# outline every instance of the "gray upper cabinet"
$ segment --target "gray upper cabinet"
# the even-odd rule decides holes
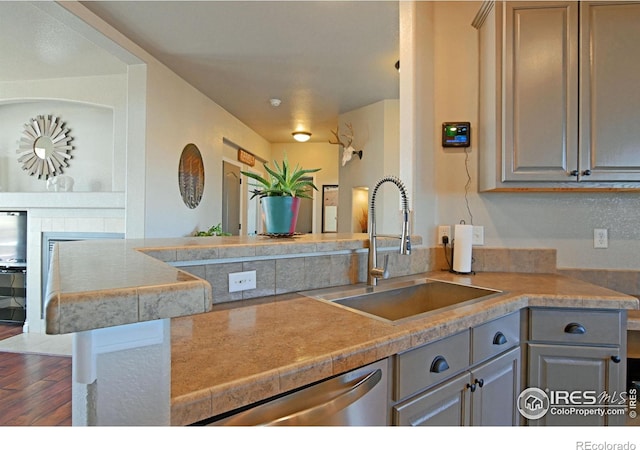
[[[636,75],[640,69],[640,48],[635,43],[640,42],[640,2],[592,2],[556,1],[518,2],[485,2],[473,24],[479,30],[480,48],[480,111],[478,133],[480,168],[480,190],[603,188],[640,188],[640,92]]]
[[[580,98],[580,161],[582,174],[590,170],[589,181],[640,181],[640,83],[639,79],[640,65],[640,3],[608,2],[583,2],[580,8],[581,21]]]

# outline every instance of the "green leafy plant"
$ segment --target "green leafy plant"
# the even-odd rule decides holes
[[[221,223],[218,223],[218,224],[211,227],[206,231],[200,231],[195,233],[195,236],[231,236],[231,233],[223,232],[222,230]]]
[[[301,169],[298,164],[292,170],[285,154],[285,156],[281,164],[274,160],[274,168],[269,167],[266,163],[262,164],[269,175],[268,179],[262,177],[254,173],[241,171],[241,173],[257,182],[250,185],[256,188],[252,192],[252,198],[257,196],[261,197],[274,196],[287,196],[305,198],[313,198],[308,194],[309,188],[318,190],[312,181],[303,178],[305,174],[316,172],[322,169]]]

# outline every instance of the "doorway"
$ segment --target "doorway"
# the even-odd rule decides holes
[[[323,185],[322,190],[322,197],[323,201],[322,208],[322,233],[337,232],[337,222],[339,190],[339,185]]]
[[[314,205],[314,199],[301,198],[295,232],[303,234],[313,233]],[[307,194],[315,198],[313,188],[309,188],[305,190]],[[303,177],[299,180],[309,181],[313,182],[314,181],[313,177]]]
[[[240,167],[227,161],[223,161],[223,176],[222,199],[222,231],[234,235],[239,235],[241,227],[240,217],[241,205],[241,188]]]
[[[247,235],[251,236],[260,235],[263,231],[263,218],[261,213],[260,198],[259,196],[253,196],[251,184],[251,180],[245,177],[245,180],[249,180],[247,183],[248,185],[245,191],[246,192],[247,208],[247,217],[245,230]],[[246,170],[261,176],[264,176],[263,172],[258,171],[251,167]]]

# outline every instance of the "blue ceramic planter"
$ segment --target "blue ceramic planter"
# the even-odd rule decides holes
[[[282,196],[274,196],[270,197],[262,197],[261,202],[265,221],[266,233],[271,234],[293,234],[295,231],[300,203],[300,198],[296,197]]]

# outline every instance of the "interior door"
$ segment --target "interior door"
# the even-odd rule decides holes
[[[322,189],[323,197],[322,222],[322,233],[333,232],[337,232],[337,220],[338,198],[338,185],[323,185],[323,191]]]
[[[240,167],[227,162],[223,160],[223,178],[222,201],[222,230],[233,235],[239,235],[240,229],[241,194],[240,183]]]
[[[311,199],[302,198],[300,204],[300,209],[299,209],[295,232],[298,233],[313,233],[313,200]],[[315,191],[311,188],[306,192],[311,196],[313,196]],[[304,180],[314,181],[312,177],[303,177]]]

